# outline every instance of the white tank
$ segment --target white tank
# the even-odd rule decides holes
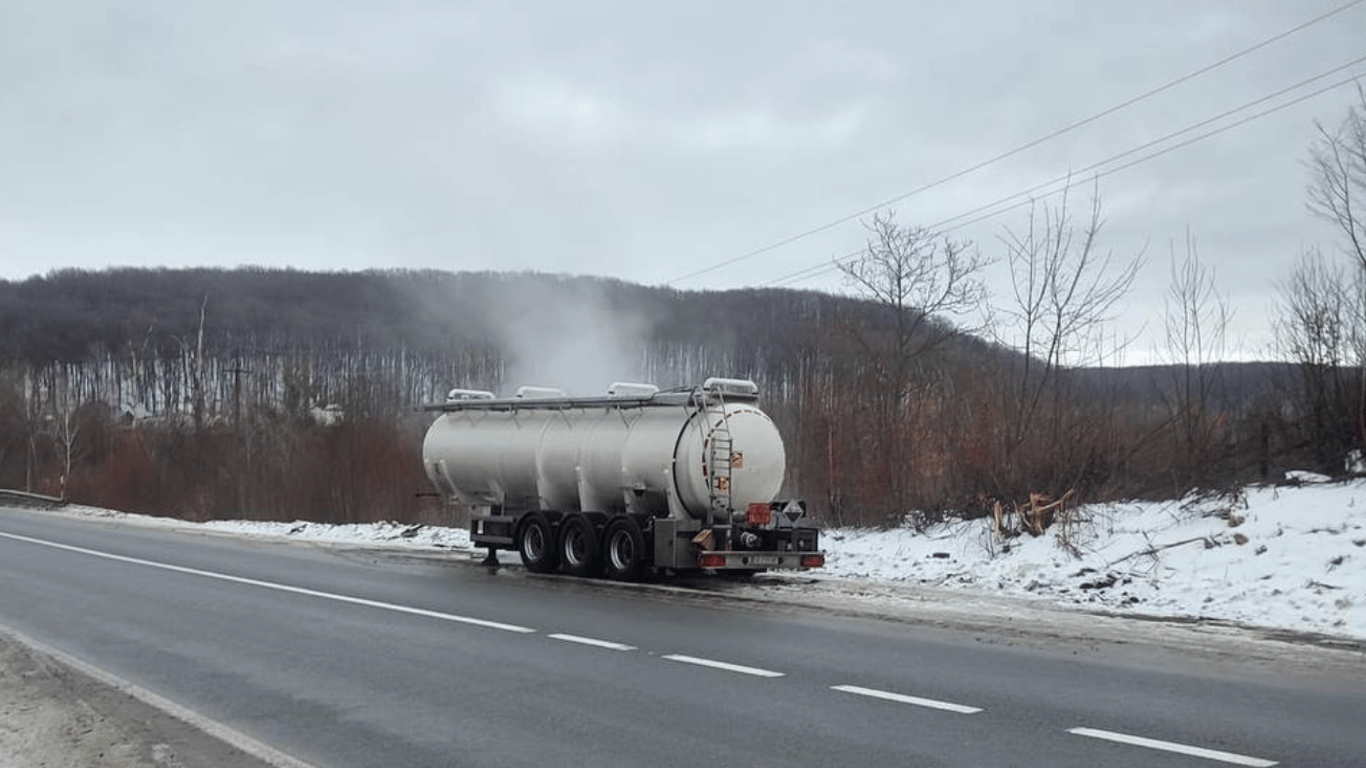
[[[710,378],[699,391],[658,393],[648,385],[615,385],[606,398],[576,398],[545,396],[500,399],[461,390],[436,410],[444,410],[428,430],[423,447],[424,466],[435,487],[474,506],[570,511],[637,512],[660,516],[670,515],[668,499],[671,492],[688,515],[703,518],[712,504],[714,473],[728,473],[728,506],[732,511],[772,501],[782,486],[786,458],[781,437],[771,419],[754,404],[758,389],[750,382]],[[730,439],[729,462],[725,461],[724,439]]]

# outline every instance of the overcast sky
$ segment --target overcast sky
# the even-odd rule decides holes
[[[63,267],[268,265],[313,270],[392,268],[527,270],[613,276],[639,283],[700,290],[772,285],[845,292],[836,271],[818,268],[858,249],[864,237],[858,218],[690,279],[685,276],[864,211],[1073,124],[1340,7],[1349,0],[1244,0],[861,2],[731,2],[235,0],[221,3],[46,1],[0,3],[0,278],[17,279]],[[1124,361],[1142,362],[1160,330],[1170,247],[1190,230],[1236,316],[1232,343],[1241,357],[1267,357],[1276,286],[1305,245],[1332,246],[1334,232],[1304,210],[1305,158],[1318,120],[1335,125],[1357,97],[1347,85],[1098,180],[1106,223],[1101,244],[1124,260],[1146,249],[1147,262],[1114,328],[1117,338],[1145,331]],[[1082,175],[1074,201],[1090,196],[1091,165],[1366,56],[1365,2],[1083,127],[892,204],[900,223],[932,226],[1074,171]],[[1001,259],[1003,231],[1026,225],[1023,208],[951,230]],[[1358,64],[1181,138],[1186,139],[1366,71]],[[1003,288],[1003,262],[992,279]]]

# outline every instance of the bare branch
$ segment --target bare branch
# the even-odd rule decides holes
[[[1358,83],[1359,104],[1349,108],[1345,117],[1336,129],[1332,130],[1317,122],[1318,137],[1311,146],[1306,164],[1313,176],[1307,190],[1307,208],[1316,216],[1336,226],[1342,234],[1342,250],[1354,259],[1362,270],[1366,270],[1366,208],[1366,142],[1366,90]]]
[[[872,333],[865,329],[855,334],[862,349],[880,358],[878,363],[887,373],[887,384],[899,397],[905,394],[913,361],[960,335],[976,333],[983,327],[981,323],[965,326],[948,323],[946,316],[964,317],[981,309],[987,294],[980,276],[988,262],[970,242],[954,240],[921,227],[904,227],[896,223],[894,213],[889,211],[864,224],[868,232],[864,253],[856,259],[836,263],[850,285],[891,312],[892,329],[881,344],[874,341]]]
[[[1173,440],[1171,473],[1177,494],[1183,493],[1209,480],[1208,473],[1212,463],[1218,423],[1212,397],[1220,370],[1212,365],[1223,358],[1227,328],[1231,314],[1228,306],[1216,290],[1213,272],[1202,263],[1193,235],[1187,230],[1184,255],[1179,259],[1173,242],[1170,255],[1171,278],[1165,302],[1166,351],[1170,365],[1172,388],[1164,394],[1169,429]]]

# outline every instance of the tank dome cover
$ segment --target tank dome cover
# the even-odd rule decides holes
[[[754,399],[758,397],[758,385],[749,380],[716,377],[712,377],[705,380],[702,386],[703,390],[709,393],[718,394],[728,398],[737,398]]]
[[[615,382],[610,385],[608,392],[608,397],[651,397],[659,392],[659,388],[653,384],[625,382]]]
[[[494,398],[494,394],[488,391],[456,388],[449,391],[446,397],[446,402],[453,402],[467,400],[488,400]]]
[[[524,399],[536,399],[559,398],[567,397],[566,392],[560,389],[547,387],[531,386],[520,386],[516,392],[516,397]]]

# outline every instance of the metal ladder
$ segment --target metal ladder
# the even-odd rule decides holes
[[[728,521],[731,508],[731,491],[733,444],[723,401],[719,401],[717,407],[721,416],[720,421],[711,433],[708,458],[710,463],[709,486],[710,507],[712,515]]]

